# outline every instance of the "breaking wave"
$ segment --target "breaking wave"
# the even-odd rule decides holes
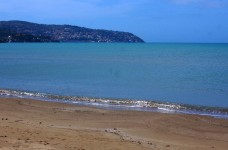
[[[179,104],[166,102],[162,102],[150,100],[142,100],[124,99],[120,99],[98,98],[89,97],[73,96],[66,96],[43,93],[12,90],[0,89],[0,96],[3,97],[10,97],[29,98],[39,100],[67,103],[85,105],[108,109],[117,110],[128,110],[149,111],[155,112],[170,113],[174,113],[195,114],[201,115],[212,116],[218,118],[223,118],[228,119],[228,108],[219,107],[215,107],[201,106],[195,105]]]

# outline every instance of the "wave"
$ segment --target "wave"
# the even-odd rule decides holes
[[[23,91],[15,90],[0,89],[0,96],[3,97],[11,97],[28,98],[47,101],[52,101],[66,103],[85,105],[93,106],[101,108],[105,108],[115,110],[128,110],[149,111],[155,112],[170,113],[174,113],[195,114],[201,115],[212,116],[218,118],[223,118],[228,119],[228,108],[216,107],[201,106],[195,105],[179,104],[166,102],[162,102],[149,100],[142,100],[124,99],[120,99],[98,98],[91,97],[71,96],[67,96],[51,94],[34,92]]]

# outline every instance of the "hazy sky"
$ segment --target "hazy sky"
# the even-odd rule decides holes
[[[224,42],[228,43],[228,0],[0,0],[0,20],[21,20],[39,23],[56,24],[70,24],[99,29],[105,29],[126,31],[131,32],[139,36],[148,42]]]

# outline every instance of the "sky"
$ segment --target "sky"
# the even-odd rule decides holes
[[[68,24],[92,28],[95,29],[104,29],[130,32],[140,37],[147,42],[174,42],[215,43],[228,43],[228,0],[0,0],[0,20],[4,21],[11,20],[20,20],[38,23],[51,24]]]

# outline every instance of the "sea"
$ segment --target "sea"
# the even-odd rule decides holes
[[[6,43],[0,45],[0,97],[15,97],[35,99],[41,100],[92,106],[106,109],[123,110],[150,111],[168,113],[181,113],[205,115],[221,118],[228,118],[228,44],[205,44],[183,43]]]

